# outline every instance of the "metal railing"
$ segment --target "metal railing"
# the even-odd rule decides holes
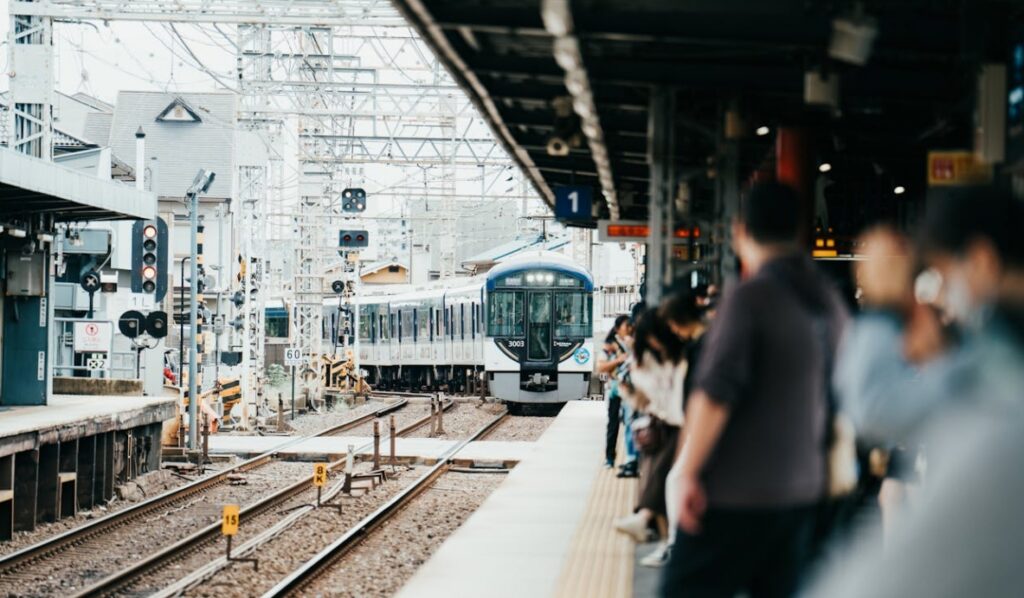
[[[81,318],[68,318],[54,317],[55,343],[53,366],[54,376],[85,377],[115,379],[131,379],[136,378],[138,363],[138,354],[134,351],[113,351],[113,336],[107,351],[95,351],[106,355],[101,368],[89,363],[89,358],[82,358],[79,365],[75,364],[76,355],[74,339],[75,323],[93,323],[112,327],[112,336],[114,323],[109,320],[101,320]]]

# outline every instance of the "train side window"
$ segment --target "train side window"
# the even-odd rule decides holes
[[[465,340],[465,311],[464,309],[465,305],[464,303],[460,303],[460,339]]]
[[[417,309],[416,313],[417,321],[416,325],[418,333],[418,339],[423,340],[428,338],[430,333],[430,325],[429,316],[430,310],[429,307],[424,310]]]
[[[477,321],[477,307],[476,303],[471,303],[471,338],[475,339],[476,335]]]
[[[582,292],[572,292],[568,293],[555,293],[555,337],[587,337],[593,334],[591,322],[592,296]]]
[[[435,333],[434,331],[435,327],[434,320],[434,311],[432,308],[428,308],[429,320],[428,324],[429,334],[429,338],[430,342],[433,342]]]
[[[488,300],[488,321],[487,332],[489,336],[524,336],[524,316],[523,293],[519,291],[497,291],[490,294]]]
[[[417,342],[419,334],[418,325],[419,324],[418,317],[418,310],[415,308],[413,308],[412,313],[412,332],[413,342]]]

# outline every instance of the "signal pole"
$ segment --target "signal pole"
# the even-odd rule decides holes
[[[198,348],[197,330],[198,312],[198,268],[197,264],[198,246],[198,220],[199,204],[198,197],[200,192],[206,193],[214,181],[215,173],[201,169],[186,194],[190,211],[190,324],[191,328],[190,341],[189,382],[189,440],[188,445],[190,449],[194,450],[198,449],[198,407],[197,374],[196,368]]]

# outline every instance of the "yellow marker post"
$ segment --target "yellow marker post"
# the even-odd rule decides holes
[[[239,505],[230,504],[223,507],[222,526],[222,534],[229,537],[237,534],[239,527],[239,517],[240,509]]]
[[[318,487],[322,487],[326,485],[328,477],[328,471],[327,464],[323,463],[315,463],[314,467],[313,484]]]
[[[315,463],[314,468],[313,483],[317,490],[317,507],[321,506],[321,500],[322,488],[327,484],[328,474],[327,464],[323,463]]]
[[[234,535],[238,533],[240,522],[240,507],[236,504],[229,504],[223,506],[222,519],[222,534],[227,538],[226,555],[227,561],[239,561],[252,562],[258,572],[258,560],[254,558],[235,558],[231,556],[232,540]]]

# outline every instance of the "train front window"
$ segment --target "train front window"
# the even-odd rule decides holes
[[[555,336],[560,338],[571,337],[589,337],[592,333],[591,317],[592,301],[590,294],[572,292],[574,293],[556,293],[555,298]]]
[[[528,328],[527,343],[527,356],[529,360],[538,361],[548,360],[551,356],[551,292],[530,292],[529,297]]]
[[[516,336],[520,337],[524,335],[524,316],[523,293],[515,291],[496,291],[489,295],[488,332],[489,336]]]

